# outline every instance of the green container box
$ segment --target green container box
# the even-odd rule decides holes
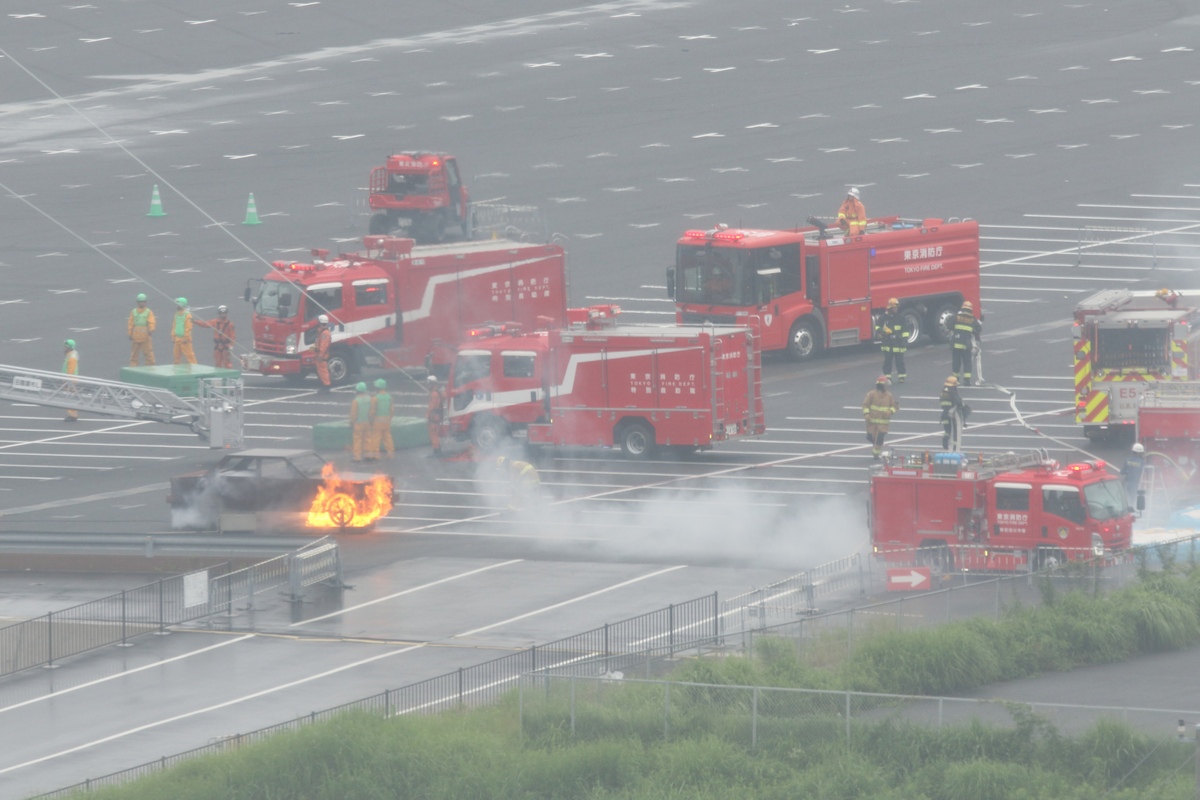
[[[313,449],[319,451],[345,450],[351,447],[351,434],[349,420],[313,424]],[[398,449],[418,447],[430,444],[426,420],[420,418],[404,417],[393,417],[391,427],[394,446]]]
[[[142,367],[122,367],[120,373],[119,380],[128,383],[169,390],[181,397],[197,397],[197,381],[202,378],[238,378],[242,375],[239,370],[213,367],[207,365],[172,364]]]

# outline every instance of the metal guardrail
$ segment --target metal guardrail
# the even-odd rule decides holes
[[[239,536],[205,533],[126,534],[122,533],[57,533],[34,531],[0,531],[0,552],[68,552],[74,554],[139,554],[148,558],[163,555],[209,555],[220,557],[236,554],[243,555],[271,554],[308,547],[316,540],[309,536]]]
[[[818,610],[816,599],[849,589],[865,596],[869,584],[865,572],[863,555],[856,554],[825,564],[747,593],[722,601],[720,613],[723,629],[738,632],[754,627],[760,628],[768,625],[771,619],[791,620],[797,616],[813,614]]]
[[[165,769],[194,757],[222,752],[349,711],[360,711],[387,716],[438,711],[489,704],[517,686],[522,674],[549,667],[561,668],[574,663],[585,663],[613,668],[628,659],[669,656],[719,643],[717,593],[674,605],[546,644],[540,645],[423,681],[387,691],[247,733],[232,735],[207,745],[42,794],[38,798],[64,797],[74,793],[116,785]]]
[[[240,570],[230,571],[228,563],[169,578],[0,628],[0,677],[35,667],[53,667],[66,658],[114,644],[126,645],[131,639],[189,621],[231,613],[240,602],[252,607],[254,594],[287,585],[304,587],[320,581],[341,580],[341,566],[336,544],[326,536],[293,553],[287,553]],[[308,558],[310,550],[318,555]]]
[[[524,241],[549,241],[549,230],[543,211],[538,207],[482,202],[471,203],[472,227],[476,238],[489,236]]]

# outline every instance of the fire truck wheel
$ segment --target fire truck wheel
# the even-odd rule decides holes
[[[945,302],[935,307],[929,321],[929,332],[932,340],[942,344],[949,343],[953,335],[954,324],[961,302]]]
[[[908,345],[914,345],[920,337],[924,331],[924,321],[922,316],[916,308],[907,308],[901,312],[908,335],[906,340]]]
[[[821,348],[822,339],[819,326],[816,322],[808,318],[803,318],[794,323],[789,334],[788,351],[792,358],[797,361],[804,361],[814,356]]]
[[[386,213],[377,213],[371,217],[369,224],[369,234],[374,235],[384,235],[390,232],[391,228],[391,224]]]
[[[481,416],[476,418],[472,424],[470,433],[471,443],[479,450],[483,452],[491,452],[498,448],[501,443],[509,434],[507,425],[504,421],[492,416]]]
[[[655,448],[655,436],[653,428],[647,423],[639,420],[635,420],[624,423],[618,427],[614,437],[624,454],[631,458],[646,458]]]
[[[1036,567],[1038,571],[1054,569],[1066,563],[1065,557],[1062,551],[1057,548],[1038,548],[1036,552]]]
[[[338,351],[330,354],[327,364],[331,384],[336,385],[342,384],[348,380],[353,372],[353,367],[348,355],[344,352]]]

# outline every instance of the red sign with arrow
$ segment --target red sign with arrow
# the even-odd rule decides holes
[[[931,569],[927,566],[922,567],[887,568],[887,591],[916,591],[927,590],[931,588]]]

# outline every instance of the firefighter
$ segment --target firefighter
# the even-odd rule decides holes
[[[64,360],[62,370],[63,373],[69,375],[78,375],[79,359],[79,355],[76,349],[76,342],[72,339],[66,339],[64,342]],[[67,409],[64,421],[69,422],[78,422],[78,411],[74,409]],[[75,389],[72,387],[67,390],[70,394],[75,394]]]
[[[909,332],[905,326],[903,317],[899,312],[899,302],[897,298],[889,298],[885,312],[876,331],[881,343],[881,351],[884,355],[883,373],[890,378],[894,363],[898,381],[903,384],[906,380],[905,356],[907,349]]]
[[[156,320],[152,311],[147,306],[147,296],[143,293],[139,293],[136,297],[136,307],[130,313],[128,321],[128,334],[131,341],[131,347],[130,366],[137,367],[143,361],[146,366],[154,366],[156,362],[152,347],[151,338],[156,326]]]
[[[967,410],[958,390],[958,378],[952,374],[946,380],[940,394],[941,422],[943,430],[942,445],[943,450],[952,450],[957,451],[961,449],[961,434]]]
[[[331,327],[328,315],[322,314],[318,316],[318,332],[315,344],[315,359],[317,374],[321,385],[318,392],[323,394],[330,392],[331,382],[328,366],[331,341]]]
[[[852,187],[848,192],[845,200],[838,211],[838,225],[846,235],[858,235],[866,228],[867,219],[864,206],[861,202],[858,187]]]
[[[176,301],[177,310],[173,318],[172,335],[174,348],[173,353],[174,364],[186,363],[192,365],[197,364],[193,349],[192,338],[193,318],[188,310],[188,302],[186,298],[180,296]]]
[[[506,508],[510,511],[516,511],[528,507],[530,502],[535,496],[540,485],[540,481],[536,468],[528,462],[508,458],[504,456],[498,456],[495,461],[496,470],[508,484],[509,493]]]
[[[371,418],[370,439],[368,445],[367,460],[379,460],[384,452],[389,461],[394,458],[394,445],[391,428],[393,409],[393,398],[386,388],[386,379],[378,378],[373,385],[374,390],[371,401]]]
[[[955,321],[952,339],[952,371],[959,381],[969,385],[972,379],[972,368],[973,352],[976,341],[981,339],[981,325],[974,315],[971,301],[964,301]]]
[[[1142,476],[1146,463],[1144,454],[1145,448],[1139,441],[1133,445],[1131,454],[1126,461],[1121,471],[1127,498],[1132,505],[1140,487]]]
[[[358,382],[355,387],[356,394],[351,404],[349,418],[352,436],[352,462],[359,462],[363,460],[365,450],[370,435],[372,398],[367,392],[366,382]]]
[[[427,417],[427,430],[434,455],[441,455],[441,426],[444,419],[446,396],[436,375],[430,374],[427,379],[429,390]]]
[[[880,375],[876,381],[874,389],[868,392],[863,401],[862,409],[866,425],[867,439],[872,443],[872,457],[879,460],[882,450],[882,445],[887,433],[890,419],[899,409],[898,403],[887,387],[889,379],[887,375]]]
[[[221,304],[218,308],[218,316],[211,321],[195,320],[196,324],[213,329],[214,338],[213,342],[214,352],[214,366],[220,368],[233,369],[231,351],[236,339],[236,333],[234,323],[227,317],[228,307]]]

